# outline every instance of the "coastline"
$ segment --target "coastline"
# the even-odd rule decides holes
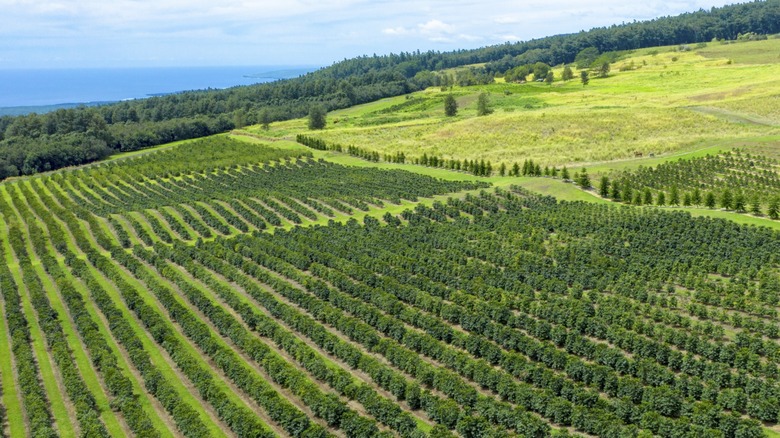
[[[218,89],[251,85],[296,77],[318,69],[312,66],[295,66],[273,65],[267,66],[185,67],[51,69],[0,69],[0,116],[14,116],[32,113],[43,113],[82,106],[98,106],[126,100],[141,99],[193,90]]]

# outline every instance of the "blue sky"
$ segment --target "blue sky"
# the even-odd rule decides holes
[[[83,67],[271,65],[329,65],[335,61],[356,56],[415,50],[446,50],[469,48],[585,30],[594,27],[647,19],[733,3],[715,0],[642,1],[608,0],[555,0],[491,1],[455,0],[442,1],[420,0],[258,0],[0,0],[0,68]]]

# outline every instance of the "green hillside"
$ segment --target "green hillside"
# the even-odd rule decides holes
[[[542,83],[506,83],[499,79],[491,86],[455,87],[442,92],[439,88],[330,113],[328,128],[313,135],[333,143],[365,147],[383,154],[401,152],[417,157],[424,153],[450,158],[480,158],[509,163],[530,158],[544,165],[572,165],[632,158],[638,153],[661,155],[713,146],[731,147],[778,134],[780,99],[780,39],[724,45],[715,43],[685,51],[676,46],[625,53],[612,66],[607,78],[593,78],[586,87],[577,79],[564,82],[558,79],[550,85]],[[303,120],[276,124],[268,134],[254,128],[249,130],[258,135],[283,136],[304,128]],[[477,95],[488,92],[494,113],[483,117],[476,116]],[[459,110],[457,117],[444,117],[443,97],[450,92],[458,98]],[[772,53],[759,58],[749,55],[754,52]],[[561,67],[554,70],[556,78],[561,78]]]
[[[0,437],[252,437],[337,438],[684,437],[748,438],[780,435],[780,221],[773,218],[770,205],[778,197],[780,38],[759,41],[645,49],[619,54],[605,78],[592,71],[589,84],[568,81],[509,83],[502,77],[487,85],[437,87],[328,113],[325,130],[310,130],[306,118],[245,127],[231,132],[117,155],[84,166],[6,180],[0,186]],[[460,107],[456,116],[444,116],[444,100],[451,93]],[[490,114],[476,115],[482,93],[489,95]],[[696,190],[717,200],[713,207],[691,198]],[[722,204],[724,185],[731,189],[732,204]],[[748,208],[738,209],[736,196],[745,198]],[[461,67],[436,74],[459,74]]]

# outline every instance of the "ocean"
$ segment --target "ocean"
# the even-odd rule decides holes
[[[318,68],[306,66],[233,66],[229,67],[177,67],[155,68],[100,68],[78,69],[0,69],[0,115],[12,115],[33,112],[43,112],[85,104],[94,104],[141,98],[191,90],[218,89],[296,77]]]

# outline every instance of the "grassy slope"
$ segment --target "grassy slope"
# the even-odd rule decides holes
[[[530,158],[543,165],[587,167],[594,181],[600,174],[658,164],[667,160],[692,158],[738,147],[773,157],[780,157],[780,60],[775,54],[780,51],[780,39],[732,44],[709,43],[706,47],[680,52],[675,46],[637,50],[614,64],[609,79],[594,78],[585,88],[576,80],[548,85],[535,83],[507,84],[500,78],[492,85],[453,89],[461,110],[456,118],[442,116],[443,93],[437,89],[386,99],[330,113],[328,129],[316,132],[308,131],[304,119],[274,123],[267,132],[257,125],[237,131],[233,137],[279,148],[307,149],[292,141],[297,133],[306,133],[347,145],[352,144],[387,153],[402,151],[413,157],[426,153],[463,159],[485,158],[494,162],[512,163]],[[565,200],[606,202],[569,184],[547,179],[493,177],[486,179],[497,186],[515,184]],[[474,179],[468,174],[418,166],[371,163],[338,153],[314,151],[315,157],[349,165],[404,169],[446,179]],[[686,208],[694,215],[729,218],[738,222],[780,228],[776,221],[729,212]],[[490,93],[494,113],[487,117],[476,117],[476,96],[483,91]],[[175,146],[178,142],[152,149],[117,155],[110,159],[121,159]],[[408,206],[390,206],[370,213],[376,216],[388,211],[395,213]],[[338,213],[335,220],[344,221],[349,217]],[[355,217],[360,220],[365,214],[358,212]],[[555,71],[558,78],[562,70],[559,66]],[[635,152],[643,152],[642,158],[635,157]],[[634,70],[619,71],[632,65]],[[324,218],[312,223],[327,223]]]
[[[773,157],[780,157],[780,78],[780,39],[731,44],[714,43],[682,52],[672,47],[639,50],[614,63],[609,79],[594,78],[585,88],[576,80],[550,86],[535,83],[507,84],[500,80],[492,85],[453,89],[461,110],[456,118],[442,116],[442,91],[435,89],[383,100],[330,113],[327,130],[310,132],[302,119],[273,124],[269,131],[249,126],[236,136],[250,141],[272,142],[276,147],[302,147],[289,141],[301,132],[345,145],[355,145],[384,153],[404,152],[413,157],[425,153],[462,159],[486,158],[495,162],[512,163],[530,158],[543,165],[587,167],[594,181],[602,174],[644,166],[653,166],[668,160],[688,159],[738,147]],[[608,202],[560,181],[543,178],[493,178],[486,179],[498,186],[515,184],[565,200]],[[468,174],[418,166],[371,163],[338,153],[315,151],[315,157],[350,165],[401,168],[446,179],[472,179]],[[740,223],[762,225],[780,229],[779,222],[748,215],[715,210],[682,208],[693,215],[728,218]],[[494,114],[486,117],[476,117],[476,96],[483,91],[490,92]]]
[[[345,145],[352,144],[381,152],[403,151],[412,156],[421,156],[422,152],[450,157],[511,162],[532,158],[544,165],[576,164],[632,158],[635,151],[660,155],[718,145],[725,147],[750,142],[778,144],[780,116],[772,118],[772,110],[780,115],[780,65],[777,57],[746,57],[753,62],[763,59],[767,64],[742,64],[737,53],[780,52],[780,39],[725,45],[712,43],[704,49],[680,52],[673,48],[641,50],[614,64],[609,79],[593,78],[585,88],[576,80],[548,85],[536,83],[520,84],[496,83],[492,85],[453,89],[460,105],[459,116],[444,118],[442,108],[443,91],[433,89],[413,94],[411,101],[402,96],[331,113],[327,130],[312,134]],[[274,124],[269,132],[249,127],[251,132],[270,138],[291,138],[293,134],[306,131],[304,119]],[[487,117],[476,117],[476,94],[489,91],[495,112]],[[740,111],[755,106],[755,99],[778,101],[773,105],[763,104],[766,114]],[[634,70],[618,71],[633,64]]]

